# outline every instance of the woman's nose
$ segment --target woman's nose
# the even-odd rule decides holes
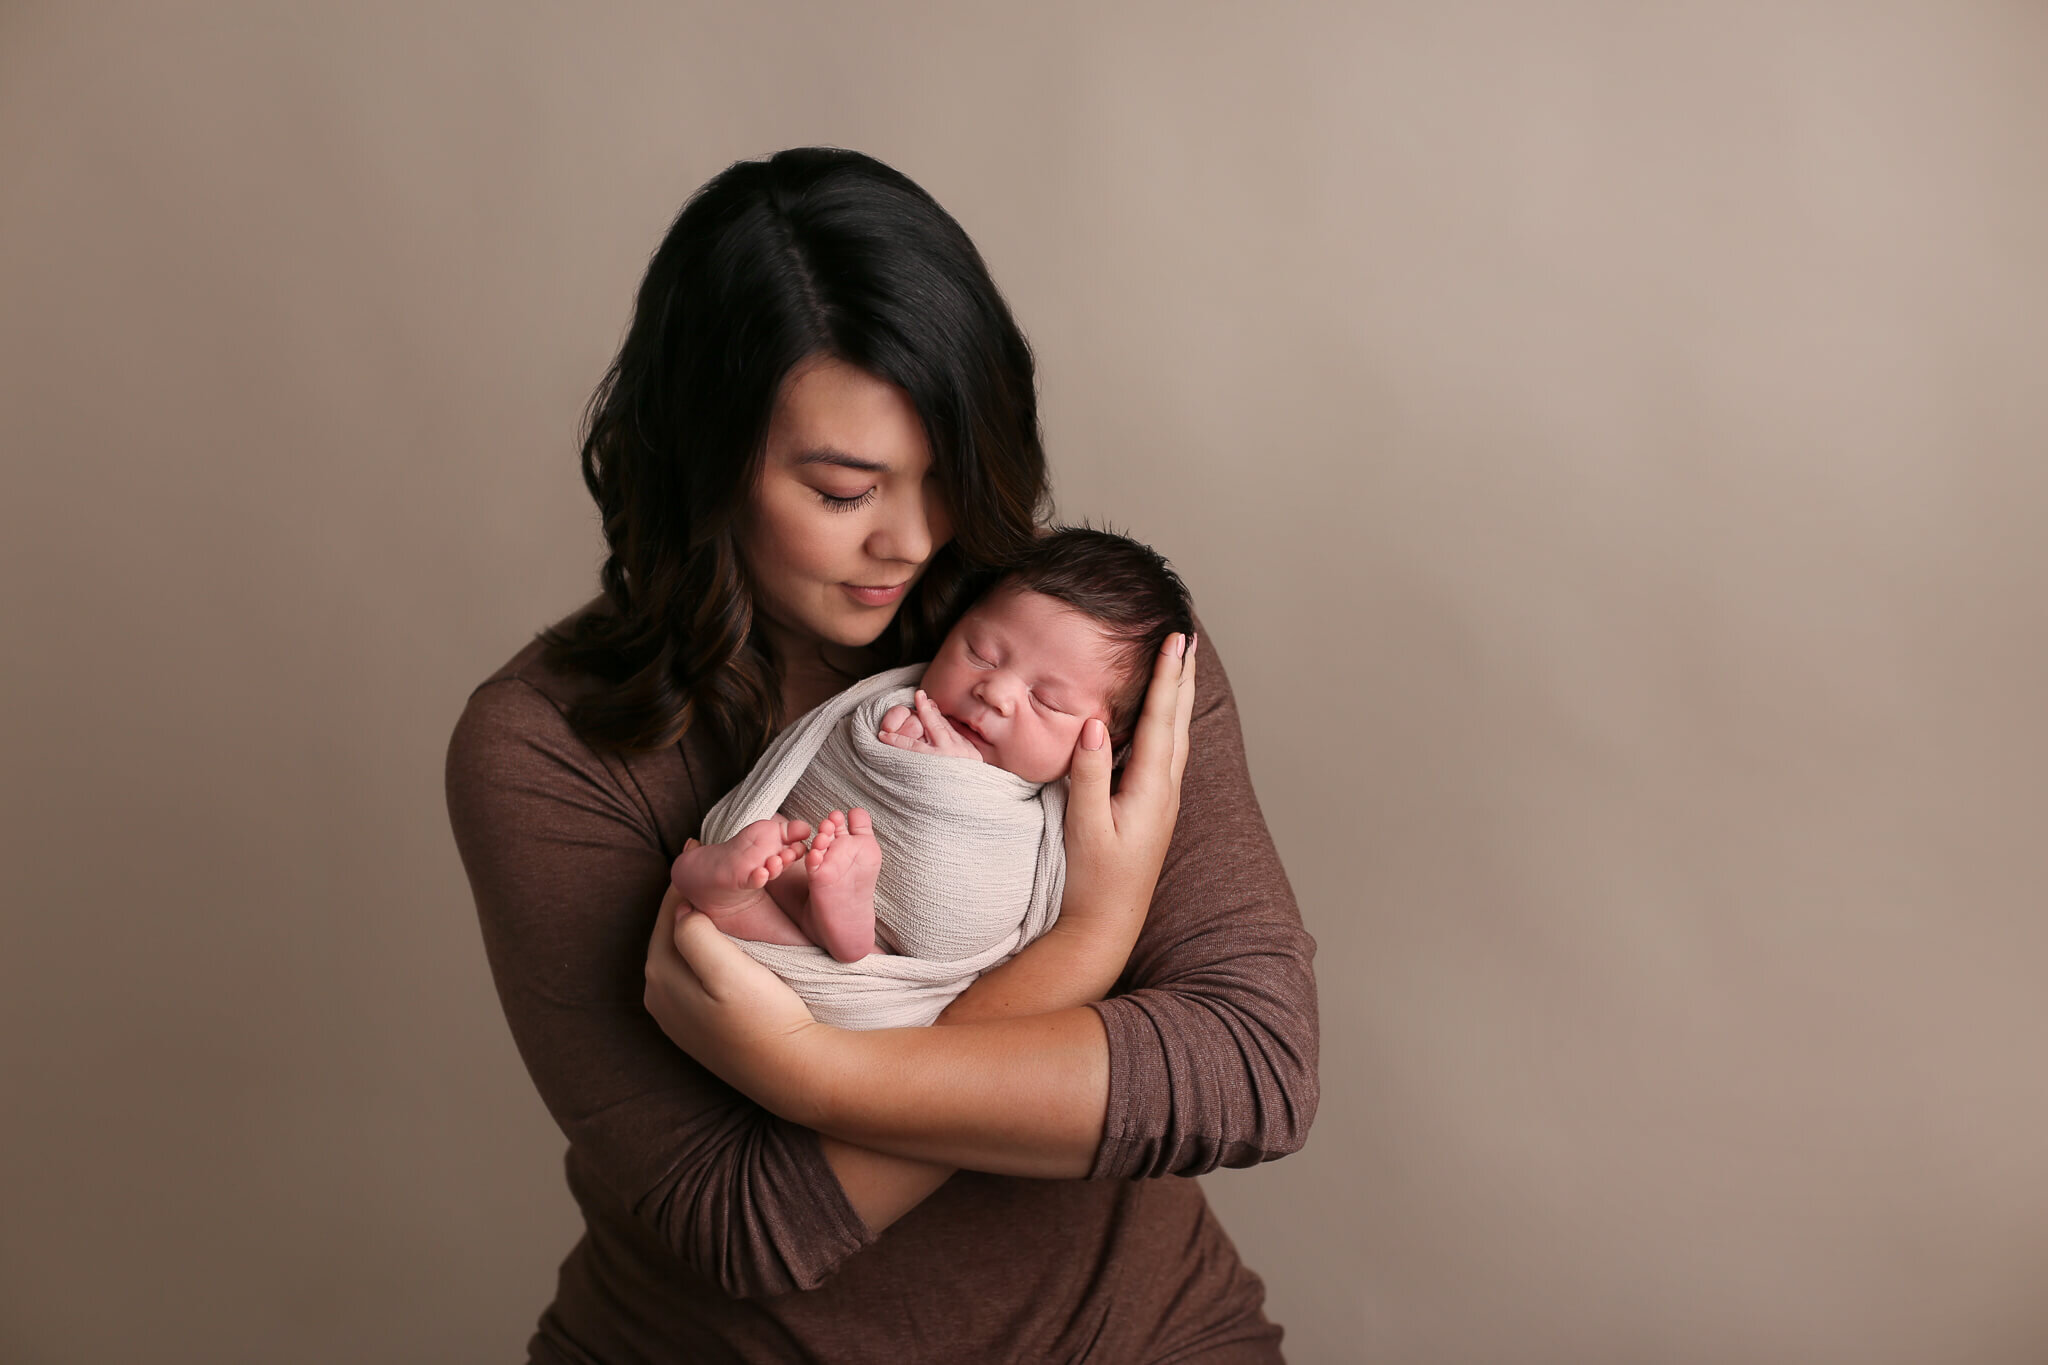
[[[869,538],[868,551],[878,558],[912,564],[921,564],[928,560],[945,538],[944,513],[927,494],[921,492],[916,496],[895,499],[894,514],[885,518]]]

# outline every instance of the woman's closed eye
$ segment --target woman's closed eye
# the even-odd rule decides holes
[[[877,492],[877,487],[873,486],[858,494],[842,496],[833,494],[822,489],[814,490],[825,504],[831,509],[837,511],[849,511],[865,505],[873,499]]]

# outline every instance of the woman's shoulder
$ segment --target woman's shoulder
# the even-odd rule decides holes
[[[602,596],[586,603],[530,640],[474,688],[469,698],[473,705],[479,696],[490,696],[492,707],[504,707],[516,714],[523,709],[539,716],[543,701],[547,708],[565,717],[568,710],[597,684],[595,678],[561,667],[551,659],[546,637],[571,631],[584,620],[605,609]],[[528,698],[524,707],[512,698]]]
[[[595,685],[593,680],[563,669],[551,662],[545,637],[538,634],[472,689],[466,700],[451,741],[450,758],[451,773],[460,761],[495,768],[518,765],[523,758],[564,763],[573,768],[602,767],[602,755],[581,740],[569,718],[573,707]],[[597,607],[592,602],[551,629],[561,631]]]
[[[592,745],[579,734],[570,718],[575,703],[598,685],[595,679],[559,667],[550,658],[545,638],[536,636],[471,690],[454,728],[447,753],[446,778],[451,804],[471,792],[512,787],[555,800],[584,802],[601,793],[606,804],[651,826],[662,843],[680,846],[682,826],[694,824],[702,801],[693,776],[689,742],[644,752],[625,753]],[[554,627],[558,632],[601,605],[593,601]]]

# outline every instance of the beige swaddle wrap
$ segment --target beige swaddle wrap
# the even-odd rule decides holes
[[[991,764],[900,750],[877,738],[882,716],[894,704],[909,704],[924,665],[913,665],[866,678],[803,715],[775,739],[746,778],[706,814],[701,839],[720,843],[751,822],[781,813],[816,826],[829,812],[860,806],[869,811],[883,858],[874,895],[878,943],[893,950],[842,964],[823,949],[738,940],[743,948],[793,986],[819,1021],[850,1028],[926,1026],[979,975],[1045,931],[1057,916],[1064,883],[1064,781],[1038,785]]]

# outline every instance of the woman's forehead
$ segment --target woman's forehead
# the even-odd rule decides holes
[[[831,464],[854,469],[921,476],[930,464],[930,450],[921,419],[904,390],[867,372],[835,360],[815,360],[797,367],[785,380],[770,421],[769,444],[773,455],[793,468],[814,464]]]

